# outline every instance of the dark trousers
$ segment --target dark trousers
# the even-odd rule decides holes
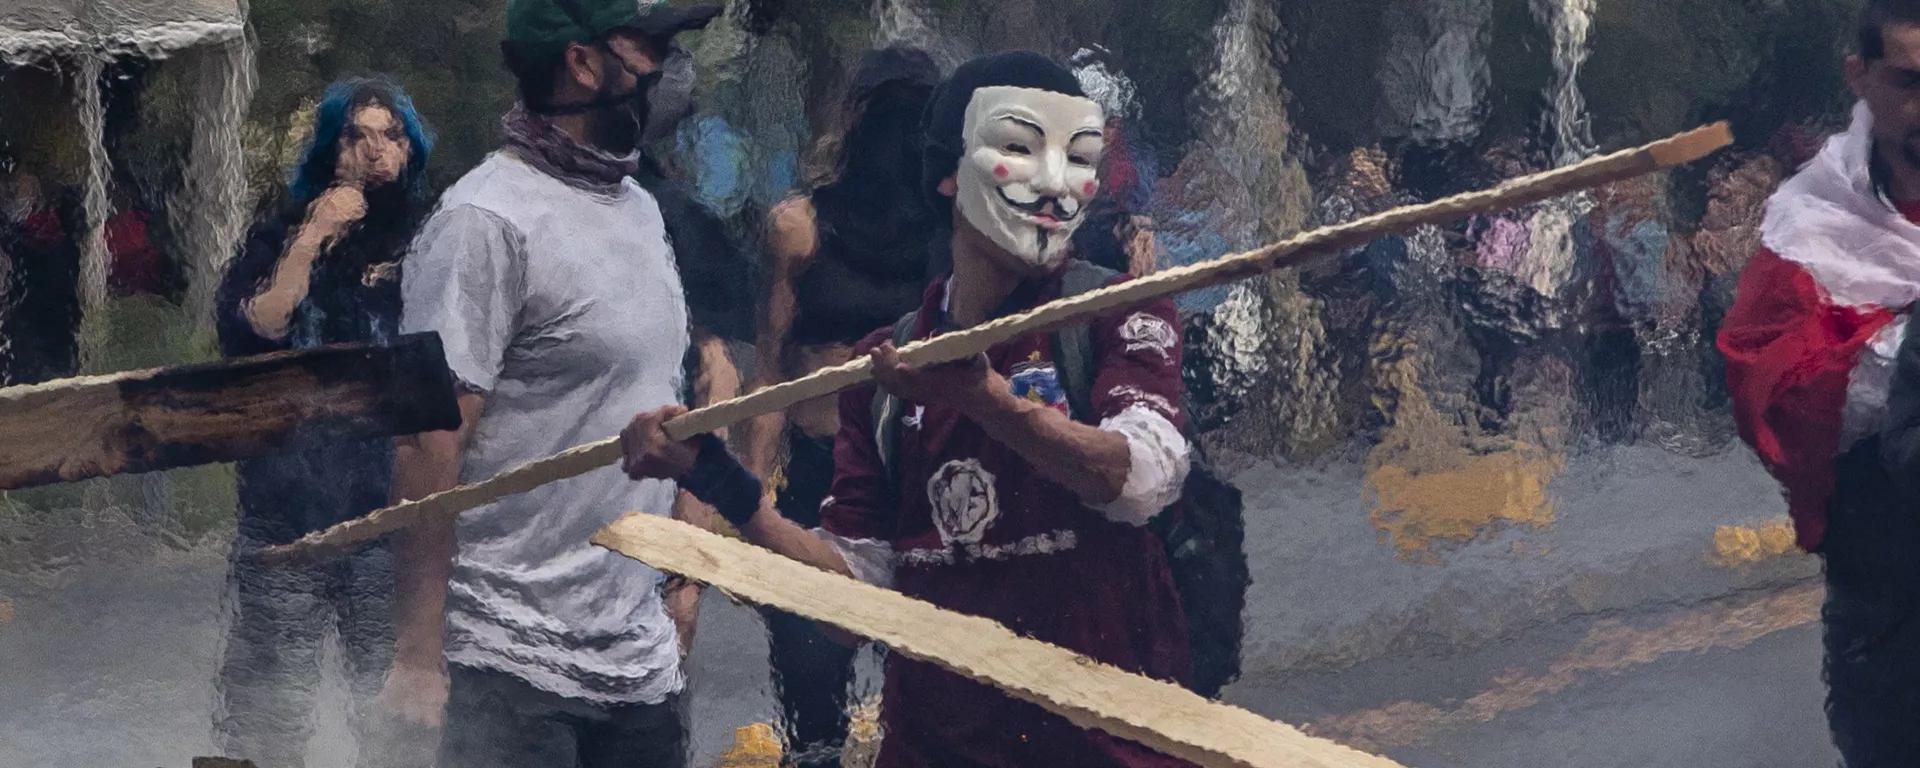
[[[1829,508],[1828,527],[1820,547],[1828,593],[1823,607],[1824,675],[1828,685],[1826,708],[1833,738],[1847,768],[1888,768],[1920,765],[1920,506],[1879,477],[1864,473],[1848,473],[1843,466],[1839,492]]]
[[[761,611],[768,629],[770,665],[788,748],[788,764],[802,768],[821,768],[840,765],[840,751],[846,741],[850,725],[847,708],[856,650],[831,641],[819,624],[792,614],[769,609]],[[785,471],[786,482],[775,501],[783,516],[806,528],[820,526],[820,505],[829,491],[834,469],[831,440],[811,437],[791,426],[786,433],[788,456]]]
[[[354,706],[359,766],[429,766],[431,750],[408,749],[408,739],[395,733],[392,719],[375,712],[374,702],[393,658],[394,636],[390,618],[393,577],[391,556],[384,546],[376,545],[334,561],[311,566],[265,566],[251,556],[261,544],[249,535],[242,531],[233,549],[227,596],[231,619],[217,685],[219,700],[214,722],[218,746],[229,756],[250,760],[262,768],[299,768],[313,730],[315,695],[321,682],[320,647],[328,627],[337,627]]]
[[[450,664],[449,689],[438,768],[686,768],[690,736],[684,692],[658,704],[607,705],[559,696],[539,689],[508,673]]]
[[[767,625],[772,679],[780,709],[789,753],[788,764],[800,768],[824,768],[841,765],[841,754],[851,725],[847,709],[856,648],[841,645],[828,637],[818,623],[792,614],[770,609],[762,612]]]

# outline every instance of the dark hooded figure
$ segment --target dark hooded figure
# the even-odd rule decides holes
[[[47,182],[10,158],[0,158],[0,257],[5,267],[0,273],[0,385],[29,384],[74,374],[78,361],[77,329],[82,315],[77,289],[79,279],[80,239],[68,234],[84,229],[84,213],[78,196],[60,185]]]
[[[320,642],[330,624],[338,627],[360,717],[360,766],[424,764],[399,758],[396,741],[376,734],[380,719],[368,714],[395,650],[390,608],[393,586],[392,561],[386,547],[376,545],[341,560],[308,567],[267,567],[250,556],[258,547],[279,544],[386,505],[393,455],[390,440],[354,440],[307,429],[295,435],[282,453],[239,463],[239,524],[229,584],[234,613],[220,675],[216,730],[225,753],[270,768],[301,765],[312,728],[312,709],[320,675]],[[432,141],[407,97],[391,82],[355,79],[332,85],[318,107],[312,142],[284,200],[270,204],[225,275],[216,297],[216,324],[223,355],[244,356],[330,344],[389,339],[400,321],[400,262],[429,205],[424,178]]]
[[[918,49],[896,46],[866,53],[857,68],[837,127],[819,140],[809,192],[777,205],[770,213],[766,272],[771,278],[768,315],[760,334],[758,384],[763,387],[848,360],[854,343],[917,305],[927,278],[927,234],[932,228],[931,212],[921,203],[918,180],[922,112],[941,75],[930,57]],[[855,650],[833,642],[813,623],[790,614],[767,611],[771,664],[789,740],[802,753],[798,766],[835,765],[848,728],[846,706]],[[779,478],[778,506],[782,513],[807,526],[815,525],[833,473],[833,435],[839,423],[833,398],[825,398],[755,421],[749,434],[750,461],[763,476]]]

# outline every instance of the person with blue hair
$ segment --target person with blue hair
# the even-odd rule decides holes
[[[394,454],[391,441],[352,439],[310,427],[293,436],[283,452],[238,463],[239,513],[229,581],[230,624],[218,684],[215,733],[223,752],[265,768],[298,767],[303,762],[321,670],[320,640],[329,628],[337,628],[356,706],[360,766],[429,765],[431,749],[409,757],[388,716],[371,711],[396,648],[391,609],[395,580],[391,554],[379,545],[342,560],[308,567],[269,567],[249,555],[261,547],[284,543],[387,504]],[[311,142],[284,195],[272,200],[224,275],[216,300],[216,326],[223,355],[244,356],[337,343],[387,340],[399,332],[401,261],[431,202],[424,175],[433,140],[401,88],[382,79],[351,79],[332,84],[318,106]]]

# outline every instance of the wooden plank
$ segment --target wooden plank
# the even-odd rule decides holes
[[[1386,235],[1408,231],[1422,225],[1446,223],[1472,215],[1500,211],[1691,162],[1733,142],[1728,125],[1723,122],[1558,169],[1507,181],[1495,187],[1386,211],[1349,222],[1302,233],[1263,248],[1157,272],[1150,276],[1056,301],[968,329],[912,343],[900,350],[905,363],[924,365],[964,358],[1011,339],[1081,322],[1124,307],[1183,292],[1225,284],[1276,269],[1299,266]],[[271,562],[311,561],[344,554],[359,543],[413,525],[423,518],[448,516],[615,463],[622,456],[617,437],[586,444],[511,468],[491,478],[392,506],[303,537],[291,544],[264,550],[261,556]],[[864,383],[871,378],[869,360],[863,357],[739,397],[691,411],[663,425],[670,436],[682,440]]]
[[[666,517],[633,513],[595,535],[593,542],[663,570],[715,585],[747,601],[802,615],[886,644],[891,651],[940,666],[1055,712],[1081,727],[1098,729],[1211,768],[1386,768],[1398,764],[1318,738],[1240,708],[1212,701],[1175,685],[1132,674],[1054,645],[1019,636],[993,620],[952,612],[917,599],[808,566],[765,549],[727,538]]]
[[[403,336],[390,345],[351,344],[100,376],[81,377],[0,389],[0,490],[255,457],[278,450],[297,427],[321,428],[342,436],[368,438],[456,428],[460,418],[450,374],[437,333]]]

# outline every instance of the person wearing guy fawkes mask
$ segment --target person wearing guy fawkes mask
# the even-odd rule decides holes
[[[1072,417],[1047,333],[1012,339],[971,360],[923,368],[901,364],[886,327],[854,345],[872,360],[874,382],[840,394],[833,481],[816,529],[786,518],[761,492],[759,480],[711,437],[673,443],[660,426],[683,409],[675,405],[639,414],[622,434],[626,471],[635,478],[670,478],[735,524],[749,541],[811,565],[899,591],[945,608],[997,620],[1013,630],[1135,673],[1181,682],[1190,675],[1185,619],[1162,544],[1145,525],[1180,496],[1191,449],[1180,433],[1181,348],[1171,301],[1163,299],[1090,320],[1091,388],[1079,420]],[[933,280],[906,329],[914,340],[975,325],[1055,299],[1076,271],[1071,236],[1098,189],[1105,117],[1068,70],[1033,52],[1010,52],[981,57],[961,66],[936,90],[927,109],[920,189],[936,212],[933,245],[951,254],[951,273]],[[886,661],[878,768],[953,766],[1109,766],[1169,768],[1191,764],[1111,734],[1077,727],[1065,719],[939,667],[893,654]],[[874,412],[876,385],[898,400],[882,411],[896,423],[890,461],[882,455]]]
[[[632,179],[654,87],[675,32],[705,26],[721,9],[629,0],[507,0],[504,51],[521,99],[504,119],[505,144],[450,188],[416,240],[403,275],[402,333],[437,331],[460,390],[461,429],[399,439],[393,495],[413,500],[621,430],[625,414],[678,402],[689,334],[686,301],[656,200]],[[661,573],[589,543],[594,532],[634,509],[668,514],[676,493],[671,482],[632,483],[610,469],[559,482],[409,531],[395,538],[397,656],[381,694],[388,707],[406,722],[441,727],[440,768],[684,766],[689,742],[680,649],[661,595]]]

